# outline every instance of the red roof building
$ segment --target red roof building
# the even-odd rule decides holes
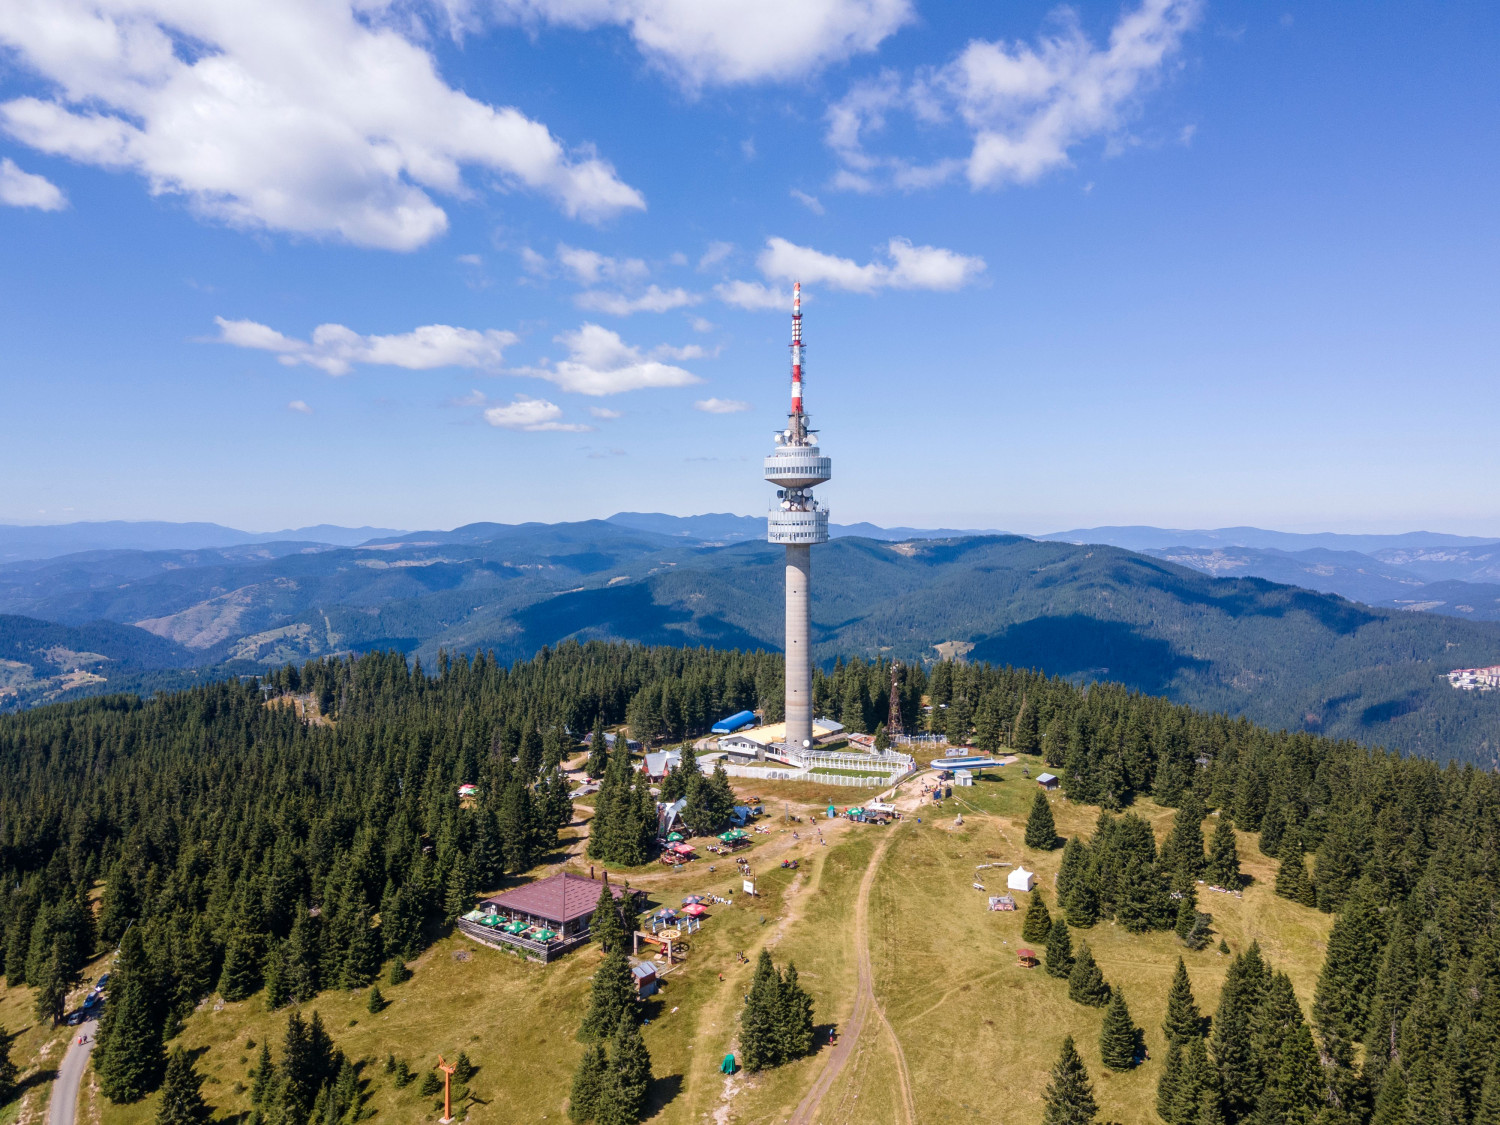
[[[601,890],[606,884],[602,881],[564,871],[483,901],[480,905],[497,914],[506,914],[544,922],[565,934],[585,930],[598,902]],[[608,884],[614,897],[618,900],[628,893],[621,884]]]

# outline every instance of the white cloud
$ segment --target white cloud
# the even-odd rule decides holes
[[[710,354],[706,349],[699,345],[693,344],[682,346],[675,346],[663,344],[653,348],[651,353],[654,358],[671,359],[681,362],[689,360],[707,358]],[[717,349],[714,354],[718,354]]]
[[[637,296],[629,297],[621,293],[593,290],[579,294],[575,300],[578,307],[621,317],[642,311],[663,312],[700,303],[702,298],[681,288],[663,290],[653,284]]]
[[[10,158],[2,158],[0,162],[0,204],[18,207],[29,207],[47,211],[57,211],[66,208],[67,200],[63,191],[43,176],[22,171]]]
[[[284,365],[307,364],[333,375],[345,375],[357,364],[394,366],[414,370],[425,370],[449,366],[492,369],[500,367],[504,348],[518,342],[515,333],[499,330],[480,331],[444,325],[427,325],[399,335],[361,335],[340,324],[318,325],[308,341],[292,338],[255,321],[214,318],[221,331],[217,341],[239,347],[273,352]]]
[[[1112,29],[1107,47],[1096,48],[1084,33],[1071,7],[1052,13],[1057,30],[1033,43],[973,40],[947,65],[924,71],[907,84],[892,70],[857,85],[828,110],[825,139],[844,165],[830,185],[843,190],[870,191],[886,182],[905,190],[925,188],[963,174],[974,189],[1033,182],[1051,170],[1070,164],[1069,150],[1091,137],[1115,135],[1145,89],[1156,81],[1200,13],[1202,0],[1142,0],[1139,7],[1122,15]],[[956,118],[972,136],[968,157],[944,157],[925,164],[898,157],[872,155],[865,147],[867,136],[884,128],[887,114],[899,108],[930,124]]]
[[[715,285],[715,293],[724,303],[751,311],[781,310],[790,312],[791,296],[790,291],[782,291],[757,282],[741,280],[736,280]]]
[[[735,2],[696,0],[492,0],[495,10],[517,20],[583,28],[614,25],[626,26],[639,49],[650,59],[686,85],[727,84],[768,79],[802,79],[823,66],[872,50],[913,16],[910,0],[754,0]],[[448,0],[449,5],[466,9],[480,0]]]
[[[768,278],[828,285],[853,292],[871,293],[884,288],[951,291],[966,285],[987,267],[982,258],[963,255],[950,250],[928,246],[915,246],[905,239],[893,237],[887,246],[890,263],[860,263],[794,244],[782,238],[771,238],[758,259],[759,268]]]
[[[314,413],[313,409],[303,400],[293,400],[286,405],[288,410],[306,415],[310,415]]]
[[[803,205],[814,214],[821,215],[825,214],[825,208],[817,197],[793,187],[790,193],[792,197]]]
[[[609,420],[618,419],[623,416],[623,412],[618,410],[596,406],[590,408],[589,412],[592,417],[603,420]]]
[[[701,333],[707,333],[715,330],[716,326],[713,323],[702,317],[694,317],[691,322],[691,326],[694,331]]]
[[[567,215],[591,220],[645,205],[641,196],[585,145],[569,153],[547,128],[513,108],[490,106],[447,84],[421,39],[423,29],[380,4],[354,0],[10,0],[0,5],[0,45],[52,86],[44,97],[22,96],[0,104],[0,126],[15,139],[47,153],[145,177],[153,194],[181,194],[201,213],[240,227],[334,237],[361,246],[410,251],[445,231],[448,217],[429,192],[457,198],[471,194],[466,168],[549,195]]]
[[[482,259],[480,255],[471,253],[458,256],[457,261],[462,264],[477,267],[482,266]]]
[[[733,244],[725,241],[713,241],[708,246],[699,261],[698,268],[704,270],[726,259],[734,250]]]
[[[582,285],[594,285],[602,281],[637,280],[645,278],[649,273],[649,268],[642,259],[617,259],[589,250],[559,244],[557,248],[557,262]]]
[[[728,414],[749,411],[752,404],[742,401],[714,397],[694,402],[694,408],[701,412],[713,414]]]
[[[490,425],[501,428],[530,432],[589,432],[594,428],[584,424],[559,422],[563,414],[561,407],[549,401],[518,394],[510,404],[487,407],[483,412],[483,416]]]
[[[549,380],[565,391],[595,396],[600,396],[647,388],[678,387],[700,383],[701,379],[687,370],[647,358],[638,348],[626,344],[617,333],[592,323],[586,323],[576,330],[559,335],[555,340],[568,348],[569,358],[547,366],[518,369],[514,373],[534,376]]]

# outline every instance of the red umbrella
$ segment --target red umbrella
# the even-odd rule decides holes
[[[700,904],[694,903],[683,908],[683,913],[696,917],[707,913],[706,908]]]

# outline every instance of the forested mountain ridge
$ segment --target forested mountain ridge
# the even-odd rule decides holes
[[[0,720],[0,971],[47,1004],[87,955],[127,930],[96,1062],[105,1096],[129,1102],[162,1080],[162,1031],[212,993],[239,1000],[262,991],[271,1007],[370,982],[384,959],[408,960],[503,873],[524,874],[545,853],[560,810],[550,765],[574,745],[565,731],[628,717],[646,733],[698,734],[703,717],[779,694],[779,659],[762,654],[570,644],[508,669],[486,659],[441,661],[433,677],[396,656],[375,654],[275,671],[265,682],[224,682],[144,702],[119,697],[46,707]],[[1399,757],[1312,735],[1279,733],[1102,684],[1086,689],[1024,671],[947,663],[906,672],[902,702],[913,722],[925,695],[953,732],[990,747],[1007,728],[1017,749],[1040,753],[1061,774],[1069,800],[1103,807],[1098,830],[1057,881],[1070,926],[1082,930],[1114,915],[1131,934],[1170,925],[1170,888],[1203,863],[1203,812],[1257,836],[1260,849],[1280,862],[1277,893],[1338,914],[1310,1012],[1252,948],[1233,962],[1208,1039],[1194,1009],[1161,1113],[1169,1125],[1197,1125],[1206,1105],[1227,1125],[1265,1121],[1487,1123],[1500,1092],[1500,774]],[[821,700],[877,710],[889,669],[854,661],[816,679]],[[1128,806],[1142,794],[1182,812],[1160,849]],[[333,724],[310,724],[270,701],[291,689],[322,699]],[[97,924],[85,898],[96,878],[105,883]],[[457,784],[479,784],[473,806],[454,799]],[[1192,1117],[1174,1091],[1190,1082]]]
[[[1453,692],[1441,675],[1452,668],[1500,663],[1500,625],[1379,609],[1257,579],[1221,579],[1122,549],[994,536],[893,542],[845,536],[820,549],[814,562],[813,624],[816,657],[825,663],[848,656],[932,659],[935,645],[1078,679],[1109,679],[1200,707],[1246,715],[1274,727],[1320,731],[1429,756],[1491,763],[1500,744],[1500,710],[1494,696]],[[491,652],[507,663],[571,637],[779,650],[783,624],[781,555],[762,541],[717,546],[601,520],[568,525],[477,525],[359,547],[276,552],[263,548],[177,554],[114,553],[0,567],[0,608],[77,624],[100,618],[134,624],[183,646],[193,665],[243,671],[330,653],[394,648],[432,663],[438,652]]]

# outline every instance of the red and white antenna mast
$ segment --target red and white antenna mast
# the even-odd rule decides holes
[[[802,325],[800,281],[794,283],[793,299],[791,352],[792,360],[791,417],[793,436],[794,441],[800,443],[805,436],[806,430],[803,409],[802,356]]]

